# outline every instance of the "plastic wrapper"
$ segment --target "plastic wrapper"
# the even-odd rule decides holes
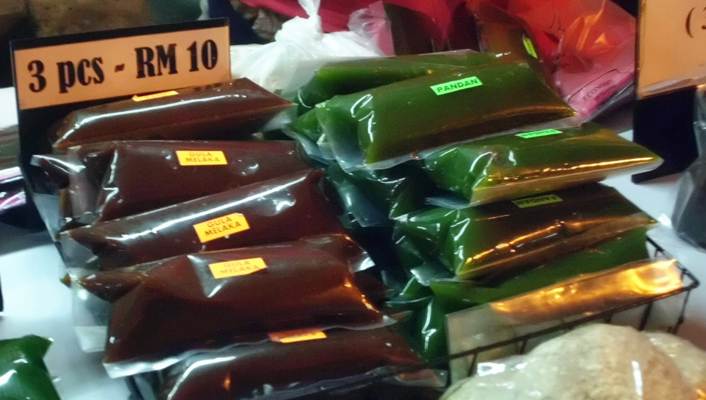
[[[525,267],[538,265],[564,255],[590,247],[631,230],[652,224],[653,220],[612,188],[594,184],[543,195],[471,208],[455,209],[435,208],[411,214],[399,220],[396,226],[400,235],[406,235],[422,253],[433,259],[437,259],[458,277],[462,279],[486,277],[510,274]]]
[[[635,71],[635,42],[637,35],[635,18],[612,2],[603,0],[564,0],[551,2],[539,0],[466,0],[469,7],[476,17],[480,35],[479,41],[483,51],[519,53],[517,58],[540,60],[544,63],[543,69],[551,74],[553,83],[559,90],[566,101],[585,119],[595,116],[602,106],[633,83]],[[516,39],[522,34],[523,47]],[[528,35],[519,32],[524,29]]]
[[[69,148],[66,155],[46,155],[34,156],[33,164],[40,166],[59,185],[59,196],[64,214],[64,223],[85,224],[114,219],[136,214],[284,175],[299,170],[307,169],[308,165],[299,157],[294,142],[260,141],[237,142],[177,141],[122,141],[118,142],[106,142]]]
[[[479,366],[479,375],[454,385],[441,399],[447,400],[514,399],[519,400],[541,398],[624,400],[654,400],[669,399],[690,400],[696,398],[693,390],[669,357],[653,346],[645,336],[631,328],[597,324],[580,328],[541,344],[527,355],[502,361],[485,363]]]
[[[313,70],[329,61],[342,58],[383,56],[382,52],[377,46],[374,36],[362,29],[365,23],[356,23],[355,19],[350,20],[352,31],[328,33],[322,33],[321,20],[318,14],[320,0],[299,0],[298,2],[307,14],[309,18],[296,17],[284,23],[280,31],[276,33],[274,42],[262,45],[235,46],[231,48],[231,69],[233,76],[249,78],[268,90],[288,96],[292,94],[310,78]]]
[[[395,219],[414,211],[424,206],[426,196],[433,188],[433,184],[416,173],[418,170],[412,165],[401,165],[389,170],[377,171],[364,169],[351,172],[345,172],[336,164],[332,164],[327,169],[327,176],[337,191],[343,205],[344,210],[350,214],[354,222],[361,227],[380,226],[391,226],[391,219]]]
[[[259,345],[237,347],[196,355],[169,369],[163,382],[159,398],[167,400],[177,400],[199,398],[207,398],[211,400],[247,399],[265,395],[281,398],[295,398],[299,394],[316,393],[331,384],[335,384],[345,378],[366,376],[370,377],[384,369],[392,371],[396,368],[421,366],[420,361],[402,337],[387,328],[364,331],[349,331],[343,330],[320,332],[316,335],[286,343],[289,340],[271,341]]]
[[[448,331],[451,354],[493,345],[518,336],[535,333],[580,317],[616,309],[675,293],[685,288],[681,271],[674,260],[647,260],[627,264],[616,268],[592,274],[588,274],[531,292],[514,297],[448,315]],[[452,362],[452,377],[456,378],[464,375],[470,365],[470,360],[460,359]],[[490,355],[491,358],[500,355],[514,354],[519,348],[503,348]]]
[[[680,236],[694,245],[706,248],[706,102],[705,97],[706,86],[699,86],[696,92],[695,99],[694,130],[700,155],[696,160],[686,171],[681,178],[675,206],[672,219],[675,230]]]
[[[321,234],[342,232],[342,228],[336,216],[334,207],[328,203],[322,187],[322,172],[315,170],[305,170],[280,177],[207,196],[179,204],[132,216],[63,232],[60,236],[60,243],[66,264],[70,267],[108,269],[142,263],[182,254],[296,240],[301,237]]]
[[[0,398],[11,400],[59,400],[59,396],[54,387],[49,373],[44,363],[43,359],[51,344],[50,340],[36,336],[26,336],[21,338],[1,340],[0,345],[0,392]]]
[[[653,345],[671,358],[688,383],[695,388],[698,394],[697,399],[700,400],[706,398],[706,352],[686,340],[670,334],[659,332],[646,332],[645,334]]]
[[[119,363],[161,359],[193,349],[240,338],[245,341],[259,340],[269,332],[310,327],[363,326],[382,322],[382,315],[357,286],[353,273],[370,266],[370,261],[362,250],[345,235],[311,236],[295,242],[185,255],[131,267],[95,273],[81,278],[77,283],[89,292],[113,303],[104,358],[106,364],[116,364],[115,373],[137,372],[127,367],[121,369]]]
[[[498,282],[480,283],[476,282],[447,279],[438,279],[430,281],[430,287],[435,296],[449,312],[471,307],[477,305],[508,298],[555,284],[580,275],[597,272],[632,262],[649,258],[646,243],[646,231],[641,228],[600,244],[595,247],[562,257]]]
[[[443,267],[435,266],[427,261],[413,261],[412,265],[426,265],[413,267],[410,272],[413,276],[398,297],[388,303],[396,309],[410,309],[414,311],[414,322],[409,331],[426,359],[433,360],[447,355],[447,345],[446,314],[493,301],[505,299],[548,286],[585,274],[609,269],[627,263],[647,259],[646,233],[644,229],[638,229],[588,249],[553,260],[529,270],[494,282],[478,282],[457,280],[444,277]],[[398,242],[405,248],[406,244],[403,240]],[[417,254],[414,258],[424,259]],[[403,263],[411,261],[402,258]]]
[[[334,154],[343,168],[348,170],[366,165],[375,169],[387,168],[410,159],[416,152],[460,141],[480,138],[484,135],[573,116],[573,111],[526,65],[502,64],[475,69],[471,72],[438,74],[412,79],[345,96],[337,96],[317,106],[317,117]]]
[[[167,140],[237,138],[261,129],[278,114],[290,107],[291,103],[265,90],[247,79],[239,79],[230,82],[207,86],[187,88],[143,96],[134,96],[130,99],[99,105],[74,111],[57,124],[54,133],[54,148],[60,150],[76,145],[115,140],[163,139]]]
[[[622,138],[612,131],[593,124],[587,124],[580,128],[560,130],[551,129],[483,139],[466,144],[439,150],[424,156],[424,169],[439,187],[453,192],[469,200],[472,206],[543,193],[600,180],[610,175],[639,173],[655,168],[661,164],[660,157],[643,147]]]
[[[341,61],[324,65],[316,71],[313,78],[297,91],[297,101],[302,109],[307,110],[313,109],[316,105],[337,95],[349,94],[405,80],[442,72],[463,71],[471,67],[483,66],[500,62],[494,54],[460,51],[454,52],[366,59]]]

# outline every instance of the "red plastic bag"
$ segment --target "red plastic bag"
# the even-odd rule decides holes
[[[610,0],[466,0],[469,8],[481,22],[487,18],[495,18],[494,23],[504,13],[505,22],[515,20],[522,25],[532,38],[539,54],[552,69],[554,83],[567,101],[584,117],[592,116],[608,100],[631,84],[634,77],[636,26],[635,18]]]

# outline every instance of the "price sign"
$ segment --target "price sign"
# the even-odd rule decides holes
[[[13,58],[16,90],[19,110],[26,110],[56,105],[160,91],[183,87],[216,83],[230,80],[229,30],[225,20],[210,20],[176,25],[112,31],[15,42],[13,46]]]
[[[640,14],[639,61],[638,96],[644,97],[658,94],[706,82],[706,0],[642,0]]]

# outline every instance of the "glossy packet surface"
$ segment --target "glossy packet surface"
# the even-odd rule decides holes
[[[327,100],[337,95],[349,94],[405,80],[441,72],[461,71],[468,68],[498,63],[498,58],[493,54],[458,51],[454,52],[390,57],[343,61],[327,64],[318,69],[311,80],[298,91],[296,100],[302,110],[311,110],[319,103]]]
[[[0,382],[0,398],[11,400],[59,400],[59,396],[53,385],[51,377],[44,363],[43,359],[51,344],[50,340],[32,335],[14,339],[0,340],[0,374],[3,378]]]
[[[398,308],[408,309],[415,303],[424,303],[423,308],[414,307],[413,325],[410,332],[421,353],[427,359],[431,360],[448,355],[447,344],[446,314],[489,302],[508,298],[548,286],[585,274],[605,270],[628,263],[648,259],[645,229],[637,229],[588,249],[564,256],[515,275],[491,282],[481,282],[467,281],[443,277],[443,267],[417,267],[411,270],[416,283],[416,290],[411,290],[411,283],[394,301]],[[427,270],[428,281],[420,273],[423,268]],[[399,302],[405,300],[406,304]]]
[[[269,394],[279,398],[295,398],[297,390],[302,394],[317,392],[328,381],[369,373],[380,368],[411,367],[420,365],[420,361],[402,337],[388,328],[360,331],[340,330],[321,332],[302,336],[289,343],[281,339],[260,344],[204,353],[190,358],[168,370],[161,389],[160,400],[188,400],[196,398],[206,398],[213,400],[249,399]]]
[[[334,163],[327,168],[327,176],[337,191],[342,202],[344,210],[350,213],[355,222],[362,227],[377,226],[388,226],[392,224],[391,220],[423,207],[425,197],[434,185],[427,179],[419,175],[419,170],[411,165],[401,165],[388,170],[377,171],[365,169],[347,172]]]
[[[238,138],[248,133],[256,132],[280,112],[290,107],[291,103],[265,90],[247,79],[239,79],[230,82],[208,86],[187,88],[143,96],[135,96],[131,99],[108,103],[75,111],[59,122],[55,129],[53,145],[55,149],[62,150],[75,145],[115,140],[164,139],[170,140],[196,139]]]
[[[295,143],[283,141],[118,141],[70,147],[65,155],[42,155],[34,157],[33,163],[40,166],[62,186],[60,197],[64,203],[65,222],[83,224],[110,220],[136,214],[269,179],[308,168],[297,152]]]
[[[661,158],[644,147],[624,139],[612,131],[593,124],[587,124],[580,128],[558,129],[547,129],[489,138],[434,151],[424,157],[424,169],[439,187],[455,193],[469,200],[472,206],[548,192],[603,179],[611,175],[643,172],[655,168],[661,164]]]
[[[317,117],[334,154],[344,169],[355,169],[364,165],[374,168],[387,168],[408,160],[417,152],[460,141],[474,139],[490,134],[539,123],[571,117],[575,113],[527,65],[513,64],[499,64],[463,72],[443,73],[408,80],[349,95],[335,97],[316,106]]]
[[[332,205],[328,203],[322,183],[323,172],[316,170],[305,170],[280,177],[192,200],[187,202],[128,217],[62,232],[60,242],[67,267],[109,269],[137,264],[182,254],[296,240],[301,237],[329,233],[341,233],[342,229]]]
[[[448,315],[448,321],[450,352],[454,354],[484,346],[491,346],[500,342],[523,335],[527,335],[564,324],[569,320],[621,308],[654,299],[683,289],[682,272],[674,260],[644,260],[631,263],[608,270],[582,276],[508,299],[494,302]],[[452,377],[466,376],[470,365],[468,359],[452,360]],[[496,357],[511,354],[519,350],[516,346],[509,346],[484,357]]]
[[[479,364],[478,375],[452,386],[441,399],[448,400],[524,399],[591,399],[614,400],[692,400],[700,398],[672,360],[650,342],[646,336],[630,327],[601,324],[590,324],[576,329],[541,344],[526,355]],[[532,396],[521,395],[526,393]]]
[[[357,286],[353,273],[372,265],[364,251],[346,235],[325,235],[305,238],[294,242],[184,255],[131,267],[94,273],[79,279],[78,284],[89,292],[113,303],[104,358],[106,364],[134,361],[147,361],[180,354],[184,351],[238,338],[259,340],[269,332],[315,326],[321,327],[368,325],[382,322],[382,315]]]
[[[500,281],[487,283],[448,279],[431,280],[430,287],[435,296],[449,312],[494,301],[508,298],[557,283],[584,274],[597,272],[632,262],[647,259],[646,229],[637,229],[588,249],[574,253],[546,263],[537,267]]]
[[[470,279],[507,274],[529,266],[535,266],[552,260],[557,257],[590,247],[628,231],[653,224],[653,220],[614,189],[597,184],[593,184],[549,194],[469,208],[459,209],[434,208],[405,216],[398,221],[396,226],[400,233],[407,236],[418,249],[433,259],[437,259],[460,279]]]

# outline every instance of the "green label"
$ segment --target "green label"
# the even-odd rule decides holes
[[[538,58],[538,55],[532,41],[529,37],[523,35],[523,43],[526,50],[529,55],[536,59]]]
[[[540,130],[520,133],[515,136],[525,139],[532,139],[546,136],[557,135],[562,133],[562,131],[554,129],[543,129],[545,130]]]
[[[471,77],[465,78],[434,85],[430,87],[434,92],[438,96],[444,95],[480,86],[484,85],[476,75]]]
[[[530,208],[544,205],[551,204],[559,203],[563,201],[559,196],[552,194],[544,195],[515,200],[513,202],[517,207],[522,208]]]

